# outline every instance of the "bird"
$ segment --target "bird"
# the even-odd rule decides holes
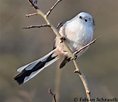
[[[89,13],[83,12],[81,12],[76,15],[76,16],[69,20],[60,24],[60,26],[58,28],[59,34],[60,34],[62,39],[56,37],[54,41],[55,41],[54,46],[51,52],[50,52],[46,55],[44,57],[40,58],[35,61],[32,62],[17,69],[18,73],[19,71],[20,73],[14,77],[14,80],[20,85],[28,81],[35,76],[44,69],[50,65],[55,62],[59,59],[62,59],[62,61],[59,67],[62,68],[66,65],[66,63],[70,61],[71,59],[68,52],[65,47],[63,43],[63,39],[67,44],[70,49],[73,53],[81,48],[92,41],[93,37],[94,30],[95,26],[95,23],[93,18]],[[78,53],[77,56],[78,57],[84,53],[88,48],[88,47]]]

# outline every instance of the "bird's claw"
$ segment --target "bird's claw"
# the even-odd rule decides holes
[[[65,42],[66,38],[64,37],[62,37],[60,38],[61,42],[59,43],[63,43],[64,40]]]
[[[71,60],[76,60],[77,59],[77,55],[75,53],[73,59],[71,56]]]

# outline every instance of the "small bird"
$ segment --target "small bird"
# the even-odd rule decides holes
[[[64,39],[65,41],[73,53],[81,48],[92,41],[93,37],[94,28],[95,24],[93,17],[89,14],[85,12],[80,12],[80,13],[70,20],[69,20],[62,24],[61,25],[59,29],[59,34],[62,36],[63,40],[61,40],[57,37],[55,38],[55,42],[53,50],[45,56],[35,61],[21,67],[16,71],[21,72],[13,78],[16,80],[18,84],[22,84],[26,82],[35,76],[45,68],[47,67],[56,61],[61,58],[63,58],[63,59],[59,67],[61,68],[65,66],[65,64],[71,60],[70,56],[69,58],[69,54],[66,50],[62,42]],[[78,57],[84,53],[88,48],[88,47],[84,49],[79,53],[77,54],[77,58]]]

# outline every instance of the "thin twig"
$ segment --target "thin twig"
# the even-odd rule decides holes
[[[96,40],[101,36],[99,36],[93,40],[89,43],[84,46],[77,51],[73,53],[75,54],[78,54],[80,52],[84,49],[88,47],[92,44],[96,42]]]
[[[39,0],[32,0],[33,2],[33,3],[37,5],[38,1]]]
[[[56,100],[56,95],[51,91],[53,90],[49,89],[48,92],[52,95],[54,102],[58,102]]]
[[[62,22],[58,23],[58,24],[56,28],[59,29],[61,28],[59,27],[62,27],[64,23],[65,22]]]
[[[63,0],[57,0],[57,1],[51,8],[47,13],[46,16],[48,17],[52,11],[57,5],[58,3],[62,1]]]
[[[23,29],[27,29],[36,28],[46,27],[50,27],[50,25],[44,24],[40,25],[32,25],[25,27],[23,27]]]
[[[30,17],[36,15],[37,15],[37,11],[36,13],[26,14],[26,17]]]
[[[75,65],[75,69],[74,73],[77,73],[79,76],[84,86],[88,100],[88,102],[91,102],[91,99],[90,101],[91,97],[91,93],[88,85],[88,82],[84,74],[80,68],[78,66],[75,59],[74,61],[73,59],[74,67]]]
[[[29,2],[35,9],[39,9],[37,3],[38,1],[37,0],[33,1],[34,0],[29,0]]]

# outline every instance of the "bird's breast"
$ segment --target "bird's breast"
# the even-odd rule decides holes
[[[83,46],[89,43],[93,38],[93,29],[90,27],[83,25],[78,24],[74,26],[70,25],[72,26],[66,28],[65,31],[66,34],[65,34],[67,38],[68,42],[70,46],[73,50],[77,50],[81,48]]]

